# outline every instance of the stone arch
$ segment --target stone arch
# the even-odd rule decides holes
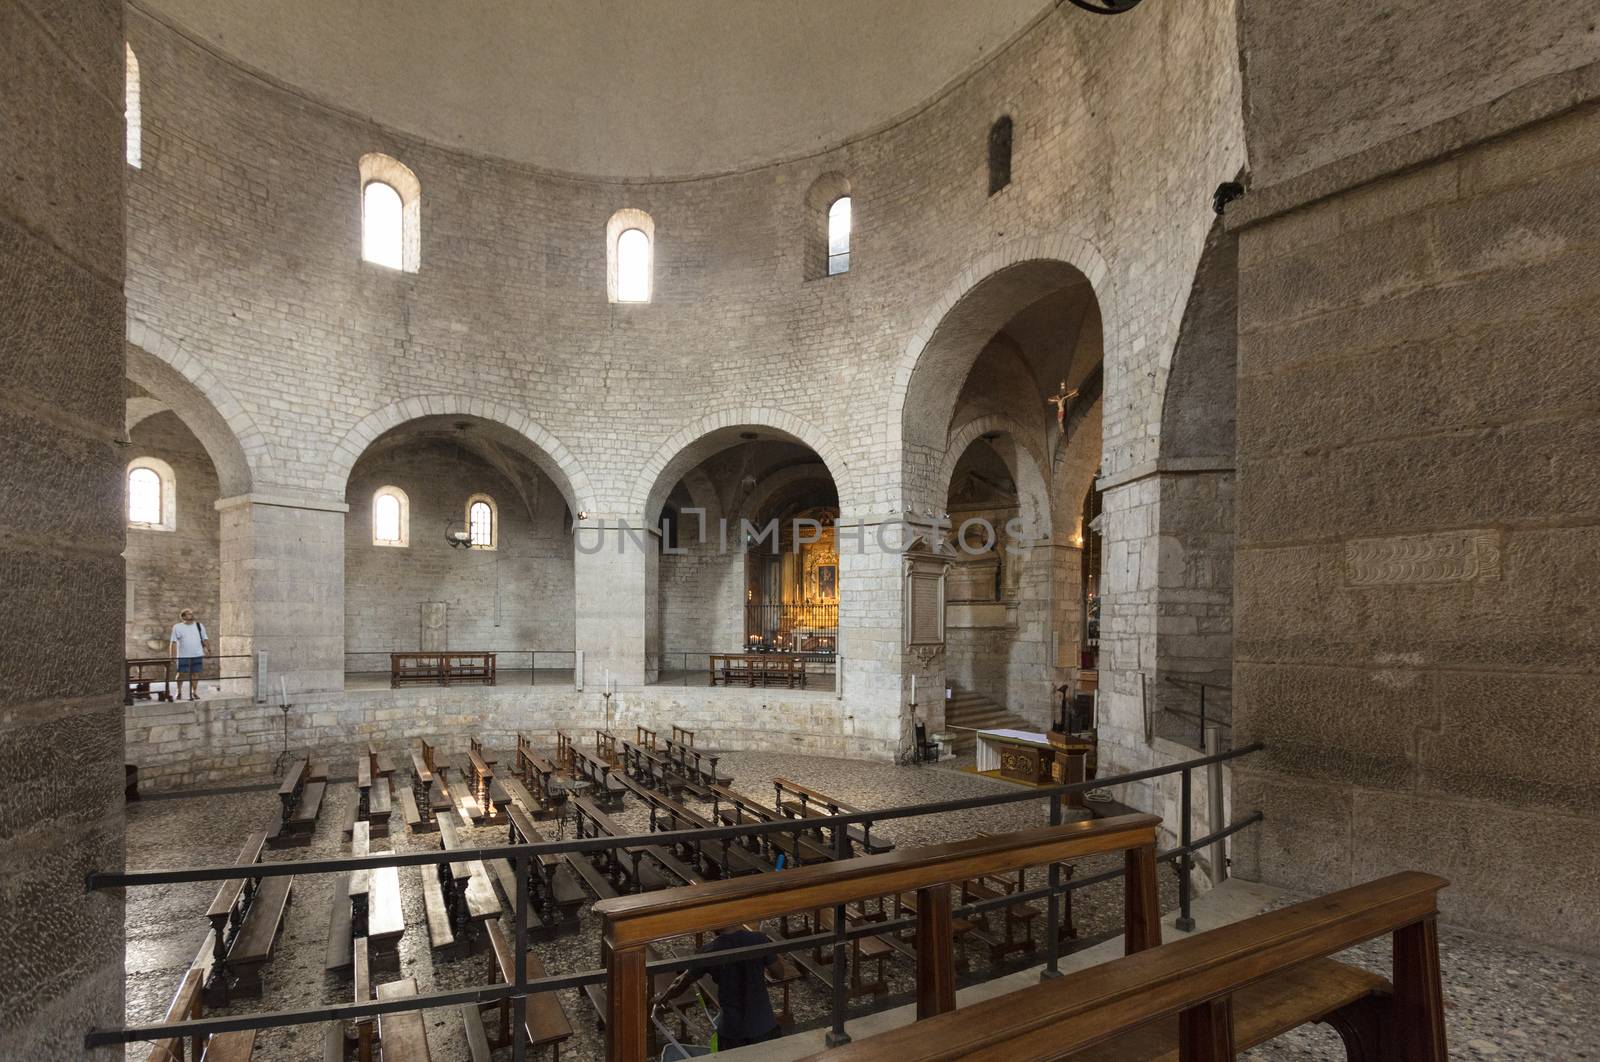
[[[971,261],[934,301],[905,343],[891,387],[889,449],[902,455],[902,500],[908,508],[922,508],[937,501],[937,473],[947,441],[949,422],[960,386],[987,340],[1018,310],[1052,290],[1075,280],[1087,280],[1097,302],[1104,322],[1107,360],[1121,347],[1122,316],[1105,258],[1091,242],[1072,233],[1009,240]]]
[[[415,396],[400,400],[367,415],[350,429],[334,449],[323,480],[323,491],[331,496],[343,497],[351,471],[360,457],[379,436],[410,421],[432,416],[467,416],[498,424],[527,440],[534,447],[529,456],[557,486],[574,516],[593,507],[595,496],[588,477],[569,448],[553,434],[524,415],[498,402],[473,396],[446,394]]]
[[[788,412],[763,406],[733,407],[700,419],[671,435],[644,464],[627,499],[627,518],[650,524],[657,518],[667,495],[687,471],[712,454],[735,443],[738,429],[763,429],[776,432],[812,449],[822,459],[839,492],[841,511],[859,511],[862,504],[850,473],[849,464],[832,441],[812,424]]]
[[[996,449],[1010,467],[1017,490],[1020,510],[1024,520],[1032,522],[1030,530],[1041,538],[1049,538],[1053,531],[1053,517],[1047,471],[1049,466],[1037,444],[1036,433],[1031,433],[1014,419],[1000,415],[986,415],[967,422],[952,433],[935,482],[947,497],[959,461],[971,445],[983,436],[998,433],[1008,437],[1015,446]]]
[[[202,444],[216,469],[220,495],[225,498],[250,493],[257,476],[266,475],[272,465],[266,439],[245,409],[218,378],[195,357],[141,325],[130,321],[125,375],[171,409]]]

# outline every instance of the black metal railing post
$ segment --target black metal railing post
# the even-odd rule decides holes
[[[845,905],[839,903],[833,910],[832,977],[831,1027],[825,1036],[825,1045],[830,1048],[849,1043],[851,1038],[845,1030],[845,1017],[848,1004],[848,991],[845,928]],[[849,858],[849,840],[846,831],[836,824],[833,835],[833,856],[836,861]],[[796,837],[796,853],[799,851],[799,833]]]
[[[1191,770],[1186,767],[1181,771],[1180,808],[1180,842],[1181,852],[1174,865],[1179,875],[1178,886],[1180,911],[1174,927],[1182,932],[1193,932],[1195,925],[1191,910],[1192,818]]]
[[[1061,870],[1059,861],[1052,861],[1047,868],[1049,895],[1047,901],[1046,940],[1046,964],[1041,973],[1041,981],[1061,976],[1059,965],[1060,874]],[[1062,796],[1058,793],[1052,795],[1050,803],[1050,826],[1062,825]]]
[[[528,929],[527,925],[529,857],[522,853],[514,860],[515,883],[514,941],[515,983],[518,993],[513,1000],[513,1051],[512,1055],[514,1062],[525,1062],[526,1058],[527,965]]]
[[[1199,694],[1199,728],[1200,742],[1199,747],[1204,751],[1207,725],[1206,702],[1206,685],[1201,682]]]

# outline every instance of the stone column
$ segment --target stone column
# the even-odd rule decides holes
[[[122,868],[124,730],[121,697],[125,508],[118,441],[124,434],[123,41],[121,4],[58,5],[25,0],[0,6],[0,129],[5,129],[5,180],[0,185],[0,306],[0,452],[0,579],[6,606],[0,619],[0,757],[7,766],[0,815],[0,950],[8,962],[0,1018],[0,1055],[43,1062],[82,1058],[85,1030],[123,1021],[124,903],[119,893],[84,891],[87,872]]]
[[[576,648],[584,654],[584,687],[597,692],[608,669],[617,685],[638,686],[654,681],[660,655],[657,592],[658,550],[656,533],[612,520],[590,519],[575,526],[575,620]]]
[[[269,653],[264,679],[271,698],[285,686],[291,696],[299,692],[343,689],[344,669],[344,515],[349,509],[342,501],[251,493],[217,501],[221,519],[221,594],[220,653],[249,657],[252,667],[260,651]]]

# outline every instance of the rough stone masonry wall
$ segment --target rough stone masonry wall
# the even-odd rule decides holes
[[[532,512],[508,479],[473,455],[443,443],[392,447],[358,464],[350,483],[351,509],[345,520],[345,651],[351,655],[346,671],[388,670],[387,652],[420,650],[422,603],[439,601],[447,605],[448,647],[459,650],[505,650],[497,665],[506,669],[529,667],[528,649],[562,653],[538,659],[541,667],[571,669],[573,641],[573,542],[562,497],[543,475],[536,476]],[[372,496],[377,489],[390,484],[405,490],[410,506],[409,547],[376,546],[372,541]],[[445,540],[445,529],[464,529],[467,499],[486,492],[498,507],[499,547],[491,551],[452,548]]]
[[[830,463],[846,517],[902,510],[895,381],[915,357],[917,335],[966,289],[1004,262],[1063,254],[1094,273],[1107,319],[1107,452],[1115,465],[1153,453],[1162,376],[1206,228],[1208,189],[1240,168],[1242,144],[1232,5],[1225,0],[1155,5],[1115,20],[1056,9],[993,60],[904,122],[808,158],[702,180],[621,183],[553,175],[401,136],[246,73],[136,9],[129,30],[142,67],[146,165],[130,183],[130,339],[198,379],[238,435],[259,493],[336,505],[351,454],[338,448],[366,419],[399,401],[439,395],[415,406],[453,413],[488,401],[527,417],[560,448],[589,513],[639,519],[631,499],[666,441],[722,423],[787,421]],[[898,560],[868,556],[843,560],[843,645],[861,723],[884,735],[898,728],[905,689]],[[399,274],[359,262],[356,159],[373,149],[397,156],[422,182],[420,271]],[[851,178],[856,222],[849,274],[805,282],[806,190],[819,174],[833,170]],[[657,231],[654,302],[640,307],[605,301],[604,223],[621,206],[650,211]],[[1012,185],[987,197],[985,139],[994,117],[1008,110],[1017,121]],[[275,629],[322,602],[310,585],[250,615]],[[586,593],[578,564],[578,630],[640,579],[619,579]],[[313,685],[330,675],[337,626],[298,639],[319,652],[301,680]],[[321,571],[338,568],[338,555],[301,561]],[[615,603],[642,613],[643,599]]]
[[[0,816],[0,949],[6,960],[0,979],[0,1054],[46,1062],[82,1058],[86,1028],[122,1020],[123,900],[117,892],[86,893],[81,884],[89,871],[122,867],[122,726],[118,667],[122,640],[123,529],[120,449],[114,443],[123,434],[123,53],[121,5],[113,3],[68,5],[23,0],[0,5],[0,287],[0,366],[5,378],[0,404],[0,579],[6,605],[0,623],[0,756],[7,766]]]
[[[580,742],[592,743],[594,730],[607,725],[606,708],[597,684],[581,692],[568,687],[486,687],[334,693],[291,698],[286,747],[296,756],[311,750],[332,759],[335,773],[354,777],[354,757],[369,741],[402,757],[420,736],[450,755],[465,755],[470,737],[477,737],[492,749],[512,750],[519,732],[541,748],[554,749],[558,729]],[[837,757],[882,758],[894,750],[846,737],[848,710],[833,693],[818,691],[651,687],[619,691],[611,703],[611,730],[629,737],[640,724],[666,735],[675,724],[695,731],[697,744],[723,749],[784,751]],[[172,703],[142,702],[128,710],[126,721],[128,757],[140,766],[140,790],[148,792],[269,780],[285,744],[285,716],[277,704],[234,698]]]
[[[126,533],[126,608],[125,651],[129,657],[167,656],[171,628],[183,608],[193,608],[210,635],[213,652],[220,652],[220,519],[214,503],[219,499],[216,472],[202,445],[174,413],[164,411],[139,422],[130,433],[127,458],[156,457],[173,467],[176,498],[175,527],[172,531],[129,528]]]
[[[1236,715],[1240,741],[1263,740],[1268,748],[1237,774],[1237,804],[1266,811],[1264,826],[1241,841],[1243,874],[1298,888],[1326,890],[1408,867],[1437,872],[1452,880],[1441,901],[1453,920],[1587,950],[1600,940],[1600,910],[1590,901],[1600,869],[1600,452],[1600,270],[1600,67],[1589,65],[1387,144],[1364,158],[1267,190],[1255,211],[1241,215]]]

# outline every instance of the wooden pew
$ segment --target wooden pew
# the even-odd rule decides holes
[[[504,799],[497,799],[493,767],[495,761],[488,757],[480,741],[473,737],[469,742],[469,750],[467,762],[472,796],[483,813],[481,824],[498,823],[504,817],[499,814],[499,808],[504,806]]]
[[[398,868],[391,866],[369,870],[369,910],[366,935],[368,943],[370,964],[375,969],[397,970],[399,966],[399,945],[405,930],[404,912],[401,903]]]
[[[1448,883],[1432,875],[1408,871],[1291,906],[959,1009],[827,1053],[828,1062],[928,1062],[947,1059],[1056,1059],[1132,1062],[1149,1059],[1228,1060],[1299,1025],[1325,1021],[1341,1034],[1351,1058],[1445,1062],[1446,1050],[1436,932],[1437,892]],[[1393,937],[1394,983],[1328,958],[1344,949],[1385,934]]]
[[[441,864],[441,875],[448,875],[454,894],[454,900],[446,894],[446,906],[450,913],[453,933],[457,940],[465,941],[469,951],[482,947],[482,925],[503,913],[487,869],[479,859]],[[462,847],[454,821],[448,817],[441,819],[441,840],[446,851]],[[445,884],[445,878],[441,876],[441,885]]]
[[[613,885],[622,890],[637,892],[666,887],[669,883],[655,867],[657,863],[649,861],[651,845],[631,845],[595,854],[595,860],[608,874]],[[575,798],[573,802],[577,839],[602,836],[619,837],[629,835],[611,821],[593,802],[586,798]]]
[[[798,783],[782,778],[774,778],[777,808],[790,817],[803,818],[845,814],[856,814],[863,810]],[[846,836],[863,851],[869,854],[880,854],[894,850],[894,844],[873,840],[870,835],[870,824],[848,826]],[[789,793],[792,799],[785,800],[785,793]]]
[[[667,758],[679,774],[703,792],[696,792],[704,799],[707,795],[702,791],[714,786],[727,786],[732,784],[732,777],[718,772],[717,763],[723,752],[698,748],[692,745],[679,743],[669,739],[667,746]]]
[[[222,1006],[227,1004],[229,976],[227,968],[227,955],[241,928],[257,892],[259,877],[226,880],[220,887],[207,912],[207,918],[211,926],[214,951],[209,976],[204,987],[208,1003],[213,1006]],[[250,834],[240,849],[235,865],[259,863],[266,836],[265,831]]]
[[[578,912],[586,896],[561,856],[543,852],[533,862],[528,881],[528,898],[535,917],[529,921],[530,931],[542,931],[542,935],[553,935],[562,927],[577,928]],[[509,844],[536,843],[544,841],[525,809],[514,802],[507,809],[509,823],[508,840]],[[514,907],[516,894],[515,871],[510,859],[497,859],[489,862],[489,868],[499,882],[507,903]]]
[[[595,754],[598,758],[615,767],[620,763],[616,751],[616,737],[608,731],[596,729],[595,734]]]
[[[575,769],[574,762],[574,747],[570,737],[562,731],[557,731],[557,746],[555,766],[559,770],[570,774]]]
[[[412,781],[409,801],[402,799],[409,826],[413,833],[428,832],[438,829],[433,817],[433,804],[431,798],[434,780],[433,748],[419,738],[419,747],[411,749]]]
[[[358,1062],[373,1062],[376,1057],[373,1047],[377,1041],[375,1020],[369,1016],[354,1020],[349,1028],[342,1022],[331,1023],[324,1046],[325,1062],[343,1062],[352,1057]],[[367,940],[358,937],[352,944],[352,999],[356,1004],[370,1002],[373,997]]]
[[[749,923],[911,891],[918,891],[918,1013],[925,1018],[954,1008],[955,982],[950,885],[976,875],[1119,851],[1125,859],[1125,947],[1131,955],[1160,943],[1155,847],[1159,818],[1147,815],[1127,815],[805,866],[779,874],[747,876],[601,901],[593,909],[603,920],[607,962],[611,1062],[643,1062],[646,1045],[646,950],[653,941],[711,930],[737,922]]]
[[[530,786],[537,798],[537,805],[531,804],[525,805],[525,809],[537,818],[549,817],[559,814],[567,795],[564,791],[558,791],[551,784],[557,769],[548,759],[534,751],[532,745],[518,733],[515,766],[516,773],[524,785]]]
[[[552,1047],[552,1062],[558,1062],[561,1044],[572,1036],[572,1027],[555,991],[547,991],[529,995],[526,1004],[526,1021],[522,1033],[526,1036],[528,1046],[534,1050],[547,1046]],[[490,923],[487,928],[491,951],[490,977],[498,984],[513,983],[517,977],[512,943],[497,923]],[[512,1043],[511,1017],[512,1009],[510,1000],[503,1000],[490,1006],[498,1011],[498,1034],[493,1043],[498,1048]],[[529,951],[521,956],[527,981],[545,977],[546,973],[537,955]]]
[[[389,778],[397,772],[392,757],[387,753],[380,753],[371,739],[369,739],[367,752],[370,761],[372,774],[376,777]]]
[[[636,733],[635,744],[654,752],[657,747],[657,735],[656,731],[640,726],[636,726]]]
[[[579,748],[572,751],[576,774],[593,784],[593,798],[609,811],[619,809],[624,789],[619,777],[613,777],[614,773],[619,776],[626,773],[616,769],[614,764],[587,750]]]
[[[225,1059],[229,1062],[247,1062],[253,1049],[255,1030],[224,1033],[209,1037],[202,1035],[173,1038],[153,1042],[146,1062],[201,1062],[202,1058]],[[198,1019],[203,1016],[203,983],[207,971],[205,966],[196,964],[186,971],[163,1019],[165,1024]]]
[[[267,839],[267,843],[274,848],[309,845],[327,782],[311,780],[309,761],[302,759],[291,764],[285,774],[278,791],[281,807],[281,819],[278,827]]]
[[[234,912],[225,915],[228,924],[233,925],[225,958],[213,962],[213,977],[207,993],[225,1004],[235,993],[252,998],[260,998],[263,990],[261,969],[270,958],[291,896],[293,875],[281,875],[224,883],[208,912],[215,926],[224,909],[236,912],[241,904],[247,904],[236,923]],[[253,837],[245,843],[247,850],[256,844]],[[237,901],[232,894],[236,888],[239,894]]]
[[[427,1043],[426,1028],[420,1011],[406,1011],[380,1015],[378,1019],[378,1038],[382,1043],[382,1062],[430,1062],[431,1057]],[[416,985],[414,977],[390,982],[377,986],[377,996],[381,1002],[416,995]]]

